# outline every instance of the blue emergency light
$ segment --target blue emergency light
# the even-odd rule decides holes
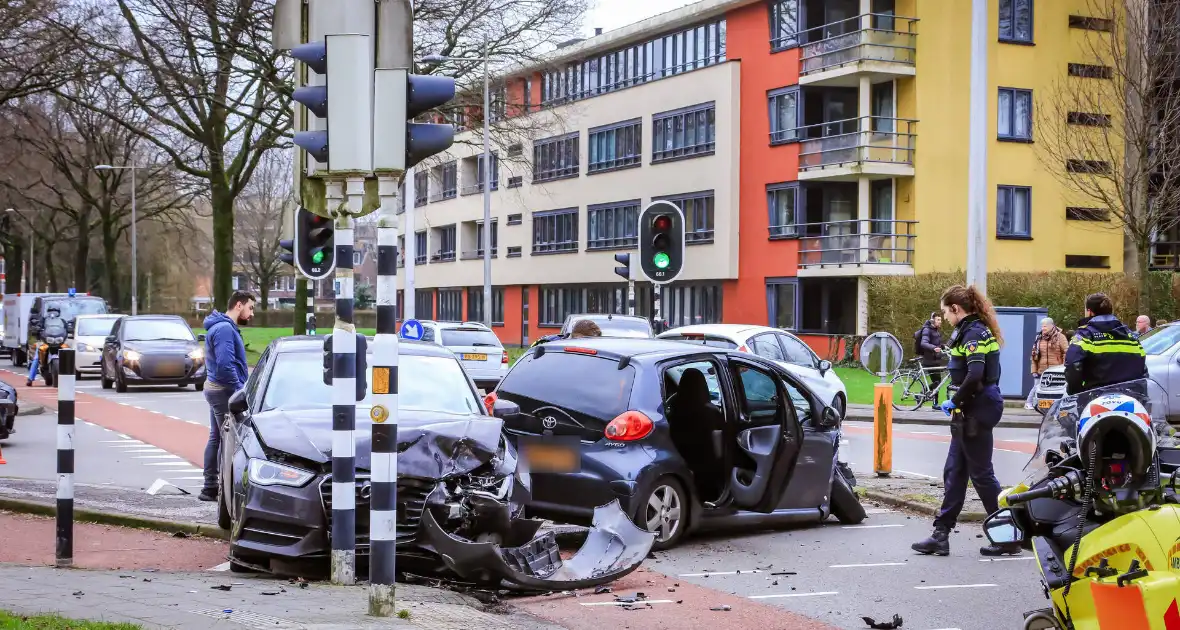
[[[75,297],[76,293],[76,289],[71,287],[72,288],[69,288],[67,292],[69,297]]]

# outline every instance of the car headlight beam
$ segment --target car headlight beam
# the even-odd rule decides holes
[[[140,353],[133,350],[123,350],[122,355],[124,360],[129,361],[138,361],[141,357]]]
[[[204,358],[204,349],[199,347],[189,352],[189,357],[195,360],[199,360]]]
[[[312,472],[258,458],[251,458],[249,462],[248,473],[250,483],[261,486],[279,486],[300,487],[305,485],[315,476]]]

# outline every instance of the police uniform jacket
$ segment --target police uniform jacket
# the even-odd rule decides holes
[[[1146,378],[1147,374],[1145,352],[1137,339],[1133,338],[1132,331],[1113,315],[1098,315],[1089,319],[1087,323],[1077,329],[1066,354],[1065,365],[1065,376],[1069,395],[1096,388]]]
[[[996,385],[1000,378],[1000,346],[992,332],[977,315],[968,315],[957,324],[951,336],[949,347],[950,362],[948,366],[952,386],[958,388],[951,400],[960,409],[969,404],[984,387]]]

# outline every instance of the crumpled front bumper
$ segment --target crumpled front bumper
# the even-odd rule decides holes
[[[501,581],[509,585],[531,589],[549,591],[589,588],[616,580],[634,571],[647,556],[656,536],[639,528],[626,516],[617,500],[595,509],[592,527],[581,549],[570,560],[562,560],[554,532],[547,532],[518,547],[506,547],[490,542],[475,542],[450,534],[441,527],[429,509],[423,512],[421,528],[423,546],[439,555],[446,567],[461,578],[480,582]],[[527,519],[517,519],[513,526],[539,526],[541,522]]]

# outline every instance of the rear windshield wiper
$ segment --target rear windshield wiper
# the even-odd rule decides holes
[[[475,342],[471,344],[471,345],[475,347],[497,347],[496,344],[493,344],[485,342]]]

